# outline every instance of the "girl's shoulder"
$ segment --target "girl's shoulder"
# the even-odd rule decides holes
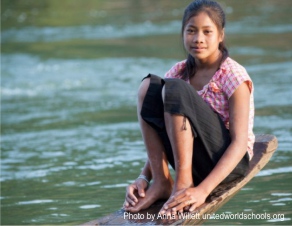
[[[224,71],[231,73],[229,72],[233,73],[240,72],[245,72],[246,74],[246,71],[244,67],[240,64],[231,58],[229,57],[227,57],[225,61],[221,64],[221,69],[226,70]]]
[[[240,64],[231,58],[229,57],[227,57],[225,61],[221,64],[221,67],[220,67],[225,74],[231,76],[248,76],[248,74],[245,68]]]
[[[180,75],[181,70],[185,68],[186,64],[186,60],[185,60],[178,62],[173,65],[170,70],[166,72],[164,77],[167,78],[181,78],[181,73]]]
[[[237,62],[229,57],[222,63],[222,64],[220,68],[221,69],[221,73],[219,73],[218,81],[219,79],[222,86],[222,88],[227,94],[229,98],[233,93],[239,86],[241,84],[245,82],[247,83],[251,92],[253,91],[253,86],[252,81],[245,68]]]

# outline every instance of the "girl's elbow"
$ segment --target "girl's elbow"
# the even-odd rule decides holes
[[[232,140],[231,144],[232,142],[232,144],[239,153],[245,154],[247,150],[248,146],[248,142],[246,138],[246,140],[242,140],[240,139],[238,140]]]

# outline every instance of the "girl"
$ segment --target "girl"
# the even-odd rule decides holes
[[[252,130],[254,113],[253,100],[253,85],[249,76],[244,68],[228,56],[228,52],[224,44],[224,37],[225,15],[219,4],[209,0],[195,0],[185,10],[182,22],[182,35],[184,46],[188,54],[187,59],[174,65],[165,75],[165,80],[150,74],[142,81],[138,94],[138,117],[144,142],[147,150],[148,159],[140,175],[135,182],[127,187],[124,209],[131,212],[137,212],[148,207],[159,199],[168,199],[159,213],[169,215],[186,210],[192,211],[205,202],[206,198],[218,184],[228,182],[245,175],[249,162],[253,154],[254,135]],[[175,170],[175,179],[171,177],[168,166],[168,162]],[[149,180],[153,181],[150,186]]]

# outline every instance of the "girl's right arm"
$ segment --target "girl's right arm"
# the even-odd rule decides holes
[[[127,187],[126,191],[126,195],[124,205],[124,209],[127,210],[127,208],[131,206],[135,206],[138,201],[138,197],[145,197],[145,191],[147,190],[148,186],[149,185],[147,181],[141,178],[138,178],[131,184]],[[142,170],[140,175],[144,175],[146,177],[148,181],[151,181],[152,177],[151,169],[149,160],[147,158],[147,160],[143,169]]]

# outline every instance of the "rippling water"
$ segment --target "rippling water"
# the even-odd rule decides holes
[[[34,26],[26,21],[30,21],[30,14],[34,15],[41,6],[37,5],[28,12],[20,4],[15,6],[4,4],[1,17],[5,23],[1,35],[1,128],[1,224],[79,224],[108,214],[121,207],[126,185],[136,177],[144,163],[146,155],[136,118],[136,92],[142,78],[150,72],[161,76],[176,62],[184,57],[179,40],[181,9],[185,6],[185,2],[175,3],[161,2],[158,8],[147,5],[142,7],[137,6],[137,12],[132,12],[129,20],[127,7],[134,2],[126,0],[119,7],[96,1],[102,5],[97,7],[104,23],[65,24],[61,26],[45,25]],[[290,2],[283,0],[278,5],[275,1],[252,3],[237,6],[230,1],[222,1],[230,19],[227,29],[227,34],[231,55],[246,67],[254,82],[256,111],[255,126],[255,133],[267,133],[276,135],[279,142],[278,149],[267,166],[237,195],[217,213],[254,213],[285,214],[282,219],[233,220],[209,220],[206,224],[290,224],[292,216],[291,206],[292,196],[291,188],[292,136],[292,102],[291,98],[292,70],[292,31],[290,14],[292,6]],[[50,9],[57,13],[64,5],[54,6],[54,1],[45,1]],[[8,25],[9,15],[17,18],[17,25]],[[163,11],[163,5],[171,13],[167,16]],[[86,9],[74,9],[76,13]],[[120,17],[122,22],[113,20]],[[53,16],[49,22],[54,23]],[[69,19],[75,22],[74,17]]]

